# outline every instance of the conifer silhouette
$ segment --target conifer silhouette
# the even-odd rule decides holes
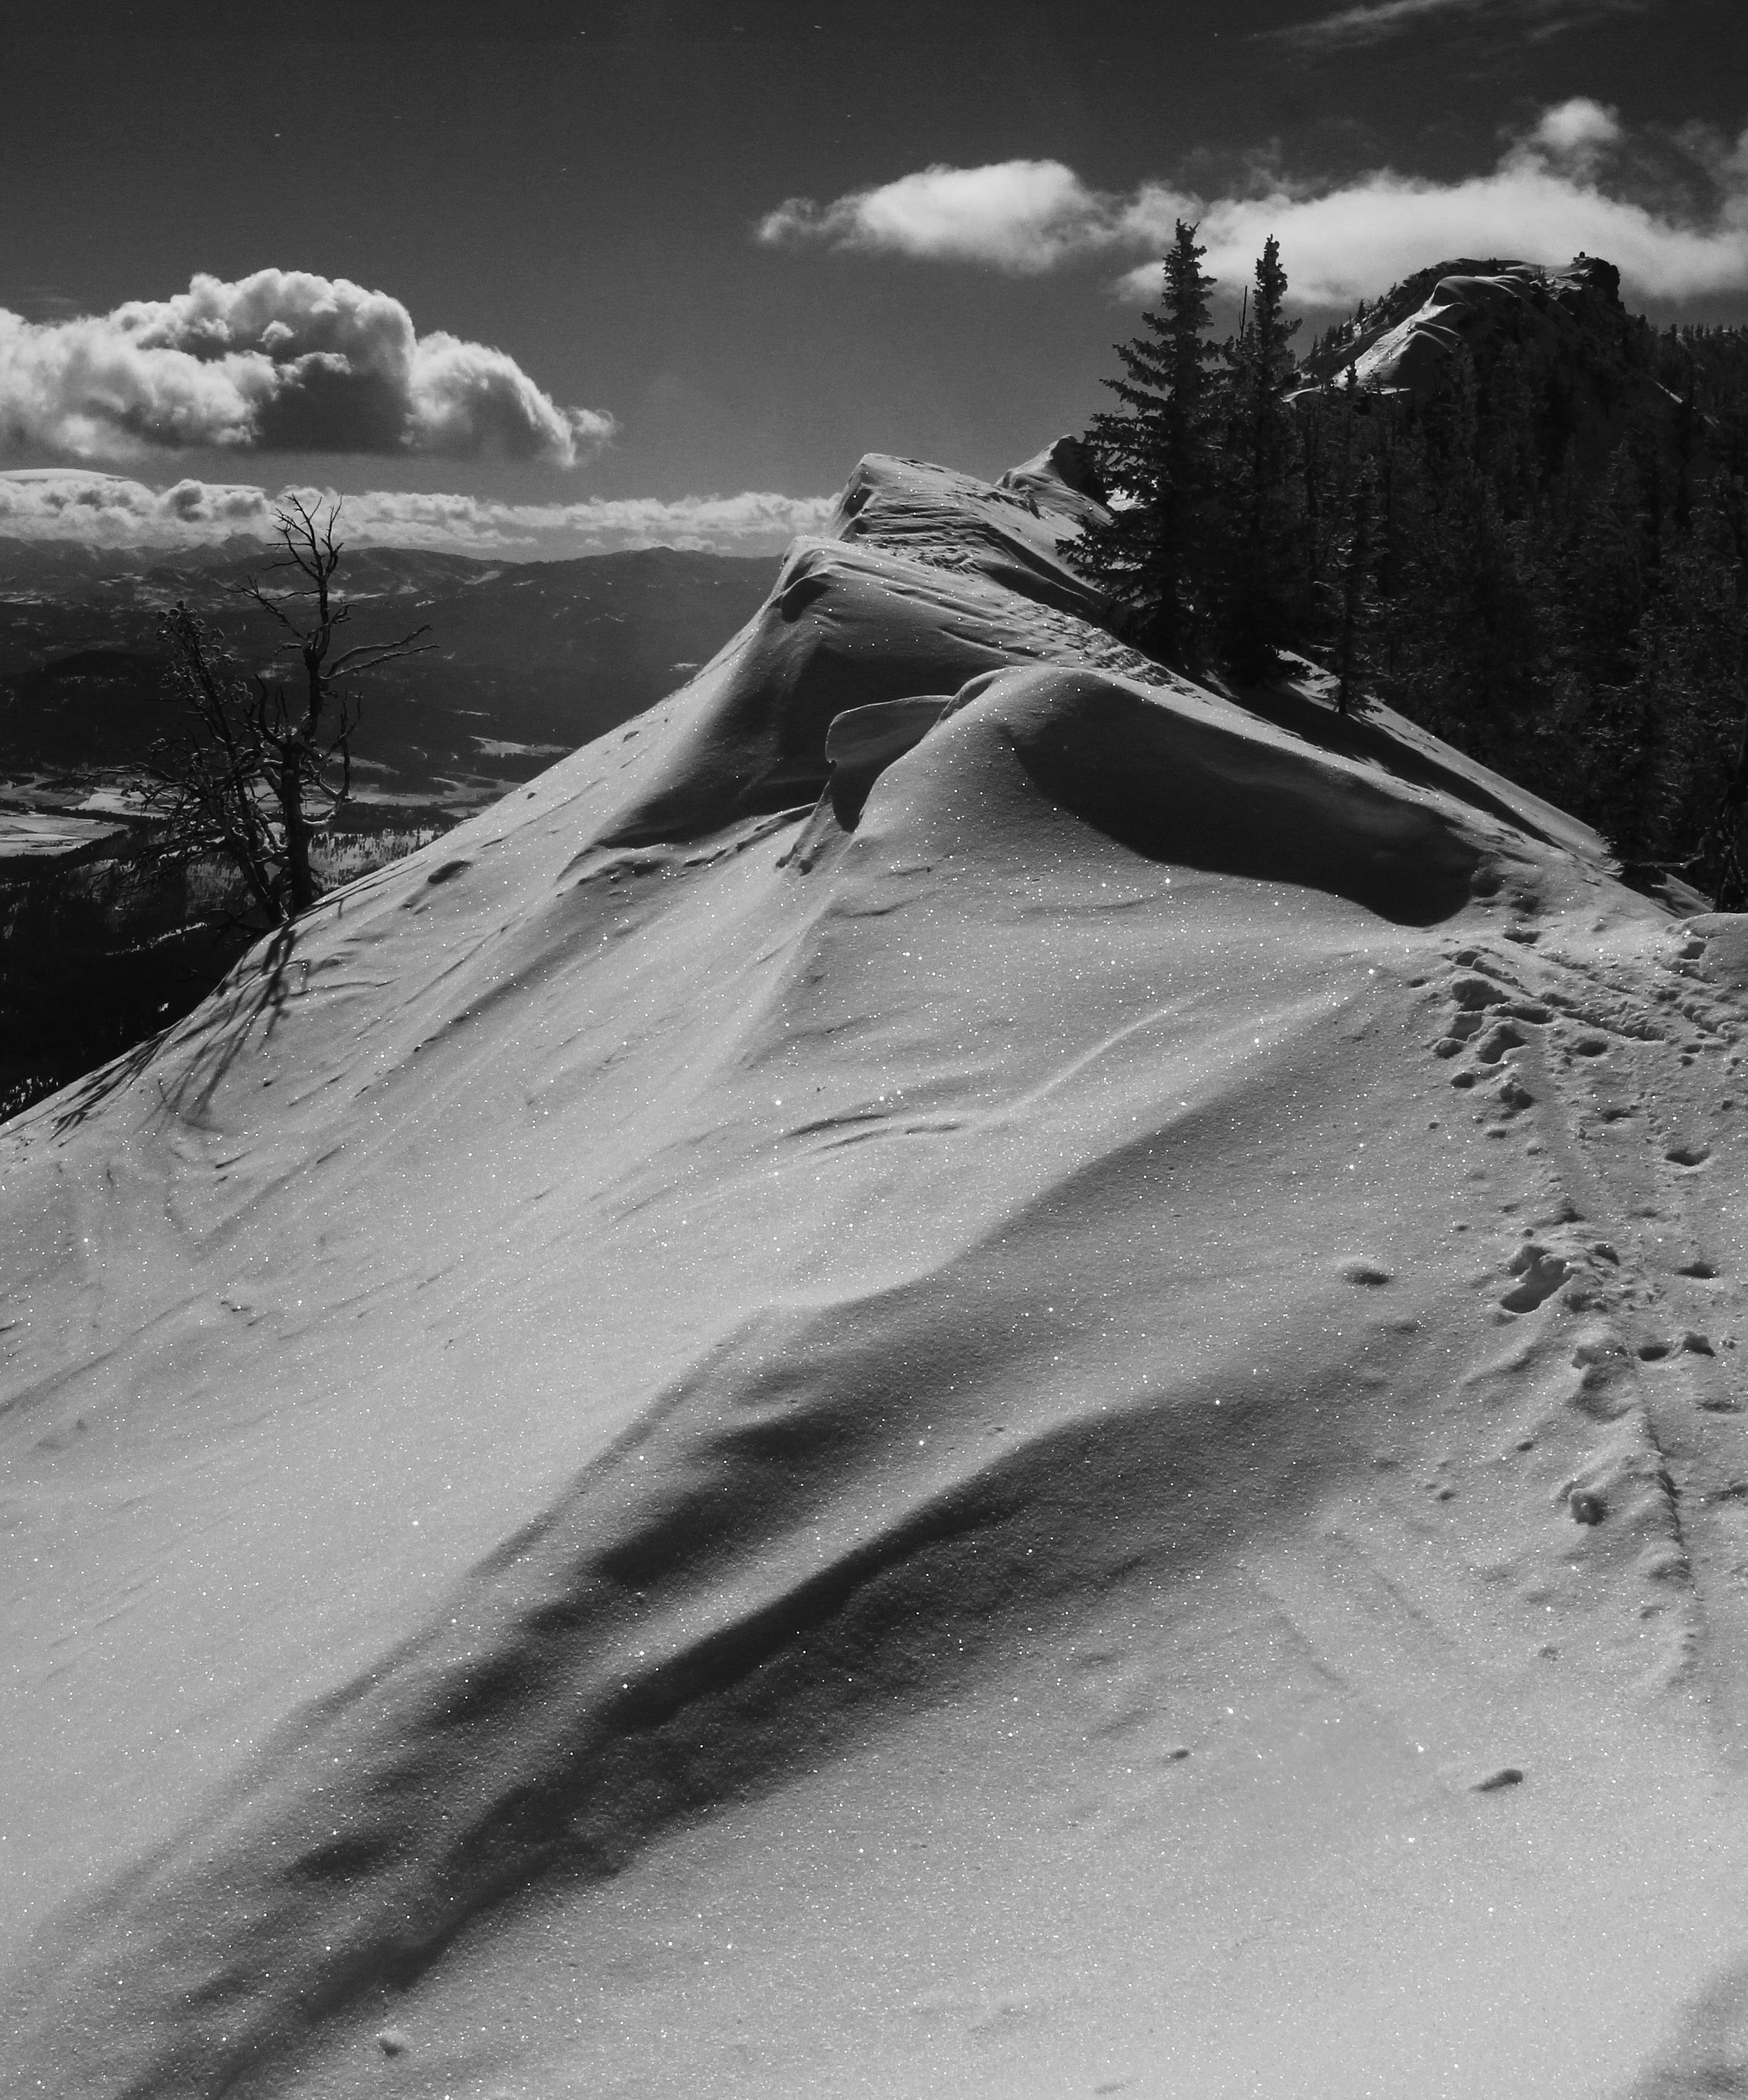
[[[1126,377],[1106,382],[1125,406],[1095,417],[1088,435],[1106,484],[1115,498],[1110,520],[1087,530],[1075,551],[1078,566],[1127,608],[1132,638],[1159,658],[1180,659],[1194,646],[1204,580],[1203,559],[1215,482],[1210,437],[1210,365],[1217,352],[1206,337],[1213,281],[1203,272],[1195,227],[1180,219],[1165,265],[1161,308],[1142,315],[1148,333],[1116,346]]]

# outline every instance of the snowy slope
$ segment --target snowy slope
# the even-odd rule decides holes
[[[685,689],[416,857],[343,892],[170,1036],[0,1132],[5,1542],[1,2094],[757,2098],[1700,2094],[1747,2076],[1748,1445],[1740,1428],[1744,1158],[1737,1096],[1748,921],[1674,918],[1614,882],[1591,834],[1398,722],[1336,723],[1308,686],[1260,714],[1158,670],[1094,628],[1060,543],[1085,507],[1040,461],[1005,491],[912,461],[865,461],[829,540],[799,544],[755,621]],[[924,700],[836,733],[870,776],[853,834],[832,814],[826,739],[847,711]]]

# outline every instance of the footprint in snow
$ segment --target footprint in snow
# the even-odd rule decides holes
[[[1518,1028],[1509,1021],[1502,1021],[1493,1028],[1476,1049],[1475,1054],[1478,1061],[1490,1065],[1497,1065],[1508,1050],[1523,1047],[1527,1039]]]
[[[1538,1246],[1532,1242],[1521,1248],[1509,1265],[1510,1273],[1522,1279],[1498,1302],[1506,1310],[1516,1314],[1534,1309],[1557,1290],[1570,1273],[1569,1266],[1564,1258]]]

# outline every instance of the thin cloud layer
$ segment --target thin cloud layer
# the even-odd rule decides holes
[[[1622,144],[1626,134],[1618,111],[1590,98],[1578,96],[1546,108],[1525,141],[1528,148],[1573,166],[1594,168],[1603,152]]]
[[[822,532],[834,508],[835,496],[793,497],[761,491],[673,500],[594,498],[563,505],[519,505],[464,495],[373,490],[342,497],[342,536],[349,544],[420,549],[507,559],[555,558],[658,545],[747,555],[779,552],[794,536]],[[271,492],[257,485],[214,483],[188,479],[161,491],[128,478],[85,470],[51,468],[0,472],[0,536],[107,548],[188,549],[219,545],[235,536],[269,541],[275,536],[274,511],[290,493],[324,505],[335,492],[311,487]]]
[[[505,352],[439,331],[418,335],[407,307],[388,294],[307,272],[265,269],[235,283],[196,274],[188,292],[162,301],[130,301],[107,314],[38,323],[0,308],[0,447],[40,446],[81,459],[127,457],[195,447],[286,452],[418,453],[466,459],[488,455],[569,467],[611,435],[612,418],[598,410],[560,408]]]
[[[1550,107],[1487,172],[1449,183],[1379,169],[1330,185],[1281,178],[1242,194],[1211,198],[1163,183],[1146,183],[1126,196],[1095,192],[1060,161],[1018,161],[969,170],[936,167],[822,205],[792,199],[761,223],[759,238],[775,245],[811,244],[1034,273],[1123,251],[1163,254],[1178,218],[1198,223],[1210,272],[1233,289],[1248,280],[1265,239],[1278,236],[1298,302],[1337,307],[1441,258],[1463,255],[1561,262],[1582,250],[1614,261],[1630,289],[1644,297],[1677,303],[1748,288],[1748,132],[1734,145],[1694,130],[1676,146],[1681,177],[1708,200],[1689,208],[1631,194],[1630,140],[1617,112],[1582,96]],[[1123,289],[1144,298],[1158,292],[1158,263],[1153,261],[1128,273]]]
[[[1432,21],[1511,15],[1518,27],[1534,38],[1543,38],[1600,14],[1640,11],[1643,0],[1358,0],[1358,3],[1344,7],[1304,22],[1262,33],[1270,38],[1309,48],[1374,43],[1407,33]]]

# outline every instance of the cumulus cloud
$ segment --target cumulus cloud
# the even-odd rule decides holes
[[[751,555],[779,551],[794,536],[821,532],[835,506],[833,496],[794,497],[761,492],[662,500],[594,498],[567,504],[522,505],[463,495],[390,490],[343,496],[341,536],[349,545],[410,547],[506,559],[552,558],[657,545]],[[324,506],[334,497],[332,490],[303,487],[271,492],[258,485],[214,483],[188,478],[161,490],[125,477],[80,469],[50,468],[0,472],[0,536],[92,546],[181,549],[219,545],[235,536],[269,541],[274,536],[274,510],[290,493]]]
[[[1545,110],[1531,132],[1510,144],[1491,170],[1446,183],[1380,169],[1326,189],[1279,181],[1247,196],[1207,200],[1148,185],[1126,207],[1126,220],[1163,249],[1178,216],[1199,220],[1211,271],[1233,285],[1247,277],[1264,239],[1278,236],[1297,298],[1307,305],[1342,305],[1442,258],[1498,256],[1557,263],[1582,251],[1609,258],[1633,293],[1675,304],[1748,288],[1748,173],[1738,156],[1713,154],[1710,170],[1690,151],[1689,165],[1709,176],[1710,201],[1700,209],[1640,201],[1609,181],[1609,164],[1627,137],[1615,112],[1579,97]],[[1126,288],[1150,296],[1158,287],[1157,267],[1132,271]]]
[[[1587,166],[1594,164],[1602,151],[1622,144],[1626,135],[1618,111],[1587,97],[1578,96],[1546,108],[1528,135],[1526,145],[1555,159]]]
[[[265,269],[234,283],[196,274],[187,292],[161,301],[129,301],[108,314],[36,321],[0,308],[0,446],[38,446],[82,459],[126,457],[192,447],[296,452],[413,452],[465,459],[488,455],[568,467],[611,434],[612,418],[598,410],[560,408],[505,352],[439,331],[418,335],[407,307],[386,293],[302,271]]]
[[[974,262],[1015,272],[1035,272],[1124,250],[1162,254],[1178,218],[1198,223],[1210,271],[1233,290],[1248,279],[1265,239],[1278,236],[1298,302],[1340,307],[1435,260],[1463,255],[1560,262],[1582,250],[1614,261],[1633,292],[1674,303],[1748,288],[1748,132],[1733,146],[1693,128],[1672,146],[1683,178],[1704,192],[1703,204],[1673,202],[1667,183],[1647,202],[1626,149],[1631,143],[1616,112],[1582,96],[1547,108],[1528,132],[1509,143],[1492,170],[1455,181],[1437,181],[1381,167],[1341,183],[1263,179],[1241,193],[1213,197],[1154,181],[1123,196],[1095,192],[1060,161],[1017,161],[969,170],[934,167],[824,205],[792,199],[762,222],[759,237],[770,243],[812,243],[934,260]],[[1159,290],[1158,262],[1130,271],[1123,289],[1143,298]]]
[[[1112,238],[1109,201],[1093,193],[1066,165],[1050,160],[1015,160],[967,170],[937,165],[883,185],[849,193],[823,206],[806,198],[791,198],[761,220],[757,236],[768,245],[822,241],[835,247],[988,265],[1017,273],[1039,272]]]

